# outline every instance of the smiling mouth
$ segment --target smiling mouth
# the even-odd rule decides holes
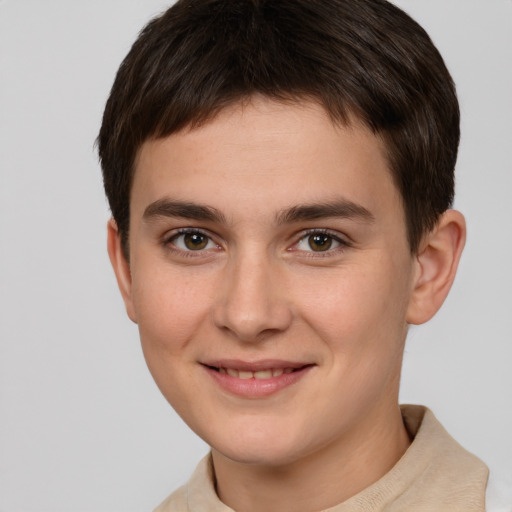
[[[279,360],[264,360],[256,362],[250,362],[238,360],[219,360],[200,363],[218,386],[233,395],[250,399],[260,399],[265,398],[291,386],[295,385],[303,379],[316,364],[295,362]]]
[[[290,374],[301,370],[310,365],[305,365],[298,368],[287,367],[285,368],[272,368],[252,371],[248,370],[243,370],[234,368],[218,367],[206,365],[209,368],[223,375],[228,375],[232,377],[244,380],[252,379],[265,380],[275,377],[279,377],[284,374]]]

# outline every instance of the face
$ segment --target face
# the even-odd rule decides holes
[[[235,461],[275,465],[286,464],[328,448],[333,449],[358,437],[366,438],[397,407],[398,383],[415,270],[414,259],[410,254],[399,193],[393,183],[381,140],[355,121],[348,127],[335,126],[321,108],[314,103],[284,104],[256,98],[248,104],[230,107],[204,126],[145,143],[138,154],[131,198],[130,273],[125,271],[124,295],[129,315],[139,326],[143,350],[150,370],[161,391],[190,427],[218,452]]]

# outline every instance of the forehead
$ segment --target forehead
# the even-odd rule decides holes
[[[397,193],[392,181],[383,141],[354,117],[347,126],[336,125],[322,107],[310,101],[284,103],[262,98],[253,98],[249,102],[236,104],[223,110],[212,120],[199,127],[189,128],[164,138],[145,142],[138,153],[132,190],[132,212],[140,212],[150,203],[167,196],[180,200],[190,200],[221,207],[225,210],[235,207],[255,213],[259,211],[291,206],[295,203],[330,201],[340,197],[363,204],[375,206],[387,194],[387,199],[397,200]]]

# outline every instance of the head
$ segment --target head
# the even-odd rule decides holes
[[[334,447],[351,447],[356,455],[363,440],[381,436],[396,415],[401,361],[408,323],[423,323],[438,310],[452,283],[465,236],[462,218],[448,209],[453,196],[453,174],[458,142],[458,107],[452,82],[440,56],[423,30],[400,10],[381,0],[292,1],[222,0],[180,1],[143,30],[118,72],[106,109],[98,142],[106,189],[114,219],[109,226],[109,252],[130,318],[138,324],[147,364],[164,395],[193,429],[224,456],[244,463],[282,465],[322,452],[335,453]]]
[[[454,85],[441,56],[424,30],[402,11],[384,0],[335,0],[328,2],[301,0],[268,1],[260,0],[198,0],[180,1],[145,27],[119,69],[106,107],[98,140],[106,193],[127,255],[129,239],[130,195],[137,153],[144,142],[173,134],[188,126],[198,126],[213,118],[226,107],[258,95],[284,102],[311,100],[322,106],[334,123],[347,124],[355,118],[383,139],[391,173],[404,207],[410,252],[417,251],[422,235],[434,227],[439,217],[452,204],[454,189],[454,171],[459,139],[459,111]]]

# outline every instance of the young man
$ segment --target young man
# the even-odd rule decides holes
[[[109,253],[129,317],[138,324],[145,358],[158,387],[187,424],[211,446],[211,454],[201,462],[188,484],[171,495],[157,511],[376,511],[483,511],[488,471],[482,462],[459,446],[442,428],[429,410],[418,406],[398,407],[398,393],[402,356],[408,325],[425,323],[439,310],[452,284],[465,238],[465,218],[451,207],[459,132],[459,109],[452,81],[442,59],[425,32],[403,12],[383,0],[259,0],[181,0],[142,31],[120,68],[105,110],[98,143],[105,185],[113,216],[108,228]]]

